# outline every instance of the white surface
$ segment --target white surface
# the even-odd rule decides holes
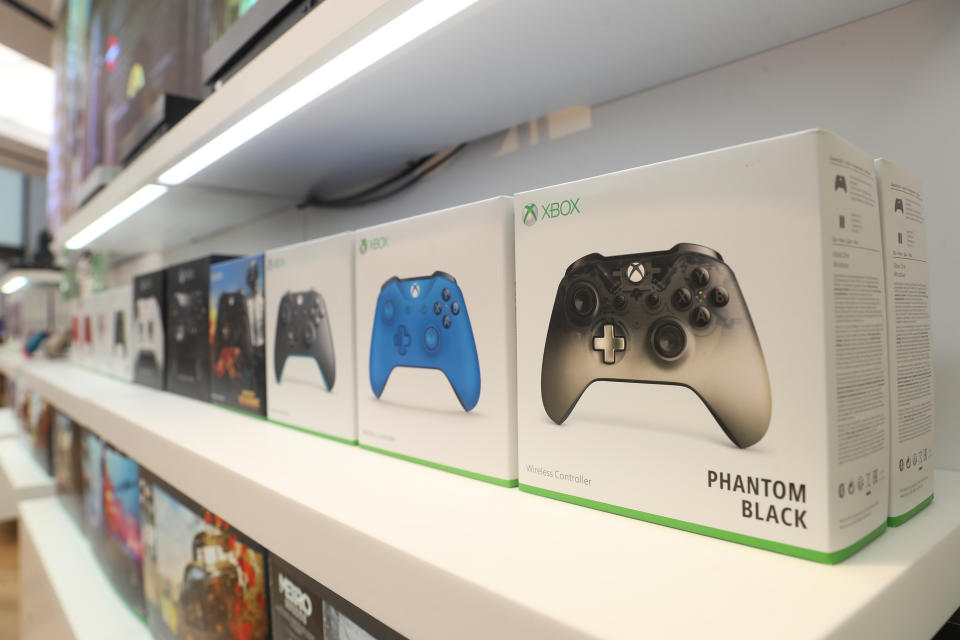
[[[16,89],[3,91],[4,98],[0,103],[0,135],[13,139],[36,148],[46,150],[49,146],[53,126],[54,104],[54,73],[50,67],[31,59],[0,43],[0,86]]]
[[[19,507],[24,588],[29,582],[35,585],[48,582],[56,598],[56,608],[45,613],[52,618],[65,620],[70,633],[77,640],[148,640],[151,636],[147,627],[131,610],[117,593],[102,571],[84,535],[55,496],[23,501]],[[32,598],[43,599],[43,588],[37,594],[35,589],[23,588],[21,596],[24,612],[37,611]],[[50,638],[62,636],[41,634],[31,625],[24,628],[25,637]],[[34,620],[43,622],[43,616],[35,615]],[[42,570],[45,575],[37,576],[38,570]],[[27,556],[33,556],[40,561],[32,560]]]
[[[0,441],[0,471],[19,502],[31,498],[48,496],[52,494],[55,488],[54,481],[33,457],[24,440],[19,438],[5,438]]]
[[[2,407],[0,410],[0,438],[5,438],[17,435],[21,432],[16,418],[14,409],[10,407]]]
[[[826,566],[570,505],[440,472],[284,428],[178,396],[115,381],[65,364],[35,361],[22,368],[26,381],[66,412],[270,549],[401,633],[417,638],[570,637],[635,637],[639,626],[652,637],[699,635],[707,628],[717,637],[769,637],[771,627],[782,637],[931,637],[960,600],[960,574],[943,568],[960,566],[960,473],[937,472],[935,503],[903,527],[886,532],[879,540],[839,566]]]
[[[596,104],[715,66],[901,4],[903,0],[813,0],[806,2],[744,0],[723,3],[646,1],[626,3],[617,1],[552,3],[548,12],[535,0],[484,0],[319,98],[189,180],[190,184],[251,191],[299,201],[312,186],[343,187],[344,180],[369,178],[423,154],[482,136],[573,104]],[[57,247],[148,182],[326,62],[414,5],[413,0],[327,0],[242,70],[132,164],[58,231]],[[110,232],[90,246],[130,254],[144,250],[144,243],[117,243]],[[116,228],[141,228],[139,215]],[[150,234],[137,232],[133,238],[146,242]],[[176,219],[190,221],[192,215],[186,211]]]

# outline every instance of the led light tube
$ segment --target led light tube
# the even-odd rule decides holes
[[[12,278],[0,287],[0,291],[5,294],[10,294],[24,287],[28,282],[27,278],[23,276],[17,276]]]
[[[86,246],[91,242],[136,213],[166,193],[169,188],[161,185],[149,184],[144,186],[97,219],[65,242],[65,248],[72,250],[77,250]]]
[[[159,176],[158,182],[171,185],[180,184],[294,112],[475,3],[478,0],[423,0],[417,4],[336,56],[218,135]]]

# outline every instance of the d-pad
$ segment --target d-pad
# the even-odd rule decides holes
[[[394,344],[401,356],[405,355],[408,348],[411,345],[412,339],[405,327],[406,326],[400,325],[397,331],[394,335]]]
[[[603,352],[603,360],[604,364],[614,364],[616,352],[625,351],[625,338],[622,336],[615,336],[614,332],[615,328],[613,324],[605,324],[603,327],[603,335],[594,337],[593,342],[593,350]]]

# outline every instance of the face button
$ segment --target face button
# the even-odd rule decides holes
[[[405,355],[412,341],[411,337],[404,325],[400,325],[397,331],[394,335],[394,344],[401,356]]]
[[[681,310],[688,308],[692,301],[693,294],[687,287],[681,287],[674,292],[672,299],[673,304],[676,309]]]
[[[625,337],[615,335],[615,326],[611,324],[604,324],[602,330],[602,335],[593,337],[593,349],[602,353],[602,360],[604,364],[615,364],[616,353],[625,350]]]
[[[303,338],[305,345],[309,346],[312,345],[316,338],[316,330],[313,324],[306,324],[304,328]]]
[[[287,333],[286,331],[286,336],[289,343],[294,343],[296,337],[295,332],[292,328],[288,328]]]
[[[450,316],[448,315],[444,315],[442,319],[442,325],[445,329],[449,329],[450,328],[452,324],[452,320]]]
[[[642,264],[638,262],[632,262],[626,269],[626,276],[629,281],[630,282],[635,284],[641,282],[645,276],[645,270]]]
[[[423,338],[425,348],[429,351],[435,351],[439,345],[440,335],[436,327],[430,326],[425,330]]]
[[[443,306],[441,302],[437,301],[438,302],[435,302],[433,306],[433,310],[435,315],[439,315],[441,314],[443,310]]]
[[[458,315],[460,311],[460,306],[458,302],[457,301],[453,301],[450,306],[450,310],[454,315]]]
[[[667,321],[658,325],[654,331],[652,337],[652,341],[654,349],[658,356],[666,360],[673,360],[680,356],[685,348],[686,340],[686,336],[682,327],[674,321]]]
[[[598,306],[598,297],[596,292],[590,284],[581,283],[574,289],[570,298],[570,304],[571,310],[574,316],[579,319],[586,319],[591,318]]]
[[[316,298],[313,302],[311,306],[311,311],[315,316],[319,318],[323,318],[326,314],[325,306],[323,303],[322,299]]]
[[[690,276],[691,282],[697,287],[703,287],[707,285],[710,279],[710,274],[704,267],[696,267],[691,271]]]
[[[394,320],[396,313],[396,308],[394,302],[391,300],[386,300],[383,304],[382,311],[383,317],[386,322],[390,323]]]
[[[647,295],[645,299],[645,303],[648,309],[653,310],[659,308],[662,302],[662,296],[656,292],[652,292]]]
[[[441,293],[443,301],[449,301],[451,297],[451,293],[449,288],[444,287]]]
[[[706,307],[698,306],[691,311],[690,318],[691,323],[696,327],[701,328],[706,326],[710,323],[711,315],[709,309]]]
[[[715,287],[710,293],[710,302],[717,307],[724,307],[729,301],[729,294],[723,287]]]

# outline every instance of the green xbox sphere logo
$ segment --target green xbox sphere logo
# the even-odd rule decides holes
[[[362,254],[366,253],[367,249],[367,241],[364,237],[360,242],[359,247],[359,253]]]
[[[538,218],[537,204],[532,203],[525,205],[525,210],[523,218],[523,224],[527,226],[533,226],[537,222]]]

